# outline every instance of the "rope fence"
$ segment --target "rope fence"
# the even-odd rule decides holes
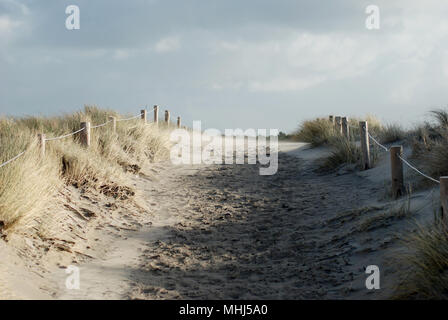
[[[90,133],[91,129],[95,129],[107,126],[108,124],[112,124],[113,131],[116,132],[116,122],[123,122],[133,120],[140,118],[146,124],[153,124],[158,125],[159,121],[158,116],[158,112],[159,106],[155,105],[152,110],[154,111],[154,121],[147,121],[147,107],[141,111],[138,115],[127,118],[121,119],[117,119],[116,117],[110,116],[108,121],[99,125],[91,126],[90,122],[82,122],[80,129],[73,132],[56,137],[46,138],[45,134],[38,134],[38,140],[42,155],[45,155],[46,143],[52,141],[61,140],[75,135],[80,134],[80,143],[86,147],[90,147]],[[5,162],[0,164],[0,168],[2,168],[13,162],[25,154],[27,149],[16,156]],[[168,128],[170,125],[170,113],[167,109],[165,112],[165,124]],[[181,128],[181,118],[180,115],[177,119],[177,128]]]
[[[398,155],[398,158],[405,164],[410,168],[422,176],[438,184],[440,184],[440,181],[435,179],[424,173],[409,162],[409,161],[405,159],[400,155]],[[369,133],[368,134],[369,138],[373,141],[381,148],[386,152],[390,152],[390,148],[388,148],[382,144]],[[355,128],[356,127],[350,126],[351,128]]]
[[[390,152],[391,162],[391,174],[392,196],[396,199],[405,194],[404,182],[403,165],[405,165],[421,176],[439,185],[440,185],[440,198],[443,218],[448,220],[448,177],[439,177],[439,180],[428,175],[423,172],[409,161],[403,157],[403,146],[393,146],[389,148],[382,144],[373,136],[369,133],[367,121],[359,121],[359,128],[350,125],[347,117],[333,116],[329,116],[329,121],[333,124],[335,131],[348,139],[350,138],[350,128],[360,131],[362,158],[364,170],[372,168],[370,156],[370,140],[386,152]]]
[[[141,114],[139,114],[137,115],[129,118],[123,119],[118,119],[116,120],[117,122],[128,121],[142,117],[141,116]]]
[[[102,124],[96,126],[92,126],[91,129],[94,129],[98,128],[103,127],[112,122],[114,120],[110,120]]]
[[[57,137],[50,138],[46,138],[43,140],[48,141],[52,141],[64,139],[68,137],[73,136],[80,132],[84,130],[86,128],[82,128],[74,132]]]
[[[5,166],[19,158],[24,155],[26,151],[24,151],[22,152],[16,156],[0,165],[0,169],[1,168]]]

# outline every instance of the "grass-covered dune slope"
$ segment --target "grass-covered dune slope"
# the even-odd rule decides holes
[[[79,142],[79,134],[61,140],[47,141],[45,157],[40,154],[37,135],[43,132],[47,138],[55,137],[79,130],[81,121],[89,121],[94,125],[105,123],[110,116],[125,118],[112,111],[86,106],[82,112],[49,118],[39,117],[29,117],[13,119],[6,118],[0,119],[0,165],[25,150],[23,156],[0,169],[0,229],[2,233],[13,232],[16,227],[24,227],[50,205],[58,196],[58,192],[65,186],[69,185],[80,189],[84,192],[95,191],[117,199],[130,197],[134,194],[132,185],[128,185],[126,175],[130,173],[138,173],[146,162],[151,162],[166,158],[169,153],[169,138],[167,129],[153,124],[145,124],[140,119],[118,122],[115,133],[111,124],[91,130],[91,147],[85,148]]]

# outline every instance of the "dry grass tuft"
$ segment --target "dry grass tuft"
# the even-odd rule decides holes
[[[335,135],[334,128],[330,121],[326,119],[316,119],[303,122],[298,130],[294,135],[295,139],[299,141],[310,143],[314,147],[320,146],[329,143],[330,138]]]

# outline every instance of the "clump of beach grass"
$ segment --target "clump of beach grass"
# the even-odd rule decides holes
[[[0,120],[0,144],[2,148],[0,163],[5,162],[26,149],[24,155],[15,161],[0,169],[0,221],[3,229],[8,229],[21,222],[26,224],[27,218],[42,212],[63,184],[70,185],[85,190],[94,189],[117,199],[125,199],[133,195],[132,186],[127,183],[126,172],[139,173],[145,163],[168,158],[170,145],[168,129],[151,124],[145,124],[139,119],[117,123],[117,129],[114,133],[111,125],[93,129],[91,133],[91,146],[86,148],[79,144],[77,135],[60,140],[47,141],[45,158],[41,155],[37,142],[37,133],[46,133],[47,139],[78,130],[82,121],[89,121],[94,125],[101,124],[107,121],[109,116],[121,117],[116,112],[86,105],[85,110],[64,116],[44,118],[40,117],[32,117]]]
[[[403,140],[407,137],[405,130],[398,124],[387,124],[380,129],[378,134],[379,136],[379,141],[383,144],[387,144]]]
[[[413,152],[413,156],[425,173],[435,177],[448,175],[448,111],[437,109],[430,112],[433,119],[432,123],[427,122],[425,125],[418,128],[411,134]]]
[[[328,144],[331,137],[335,136],[334,128],[333,124],[327,119],[317,118],[319,119],[305,121],[301,124],[298,130],[294,135],[296,140],[310,143],[313,147],[317,147],[323,145]]]
[[[417,226],[417,231],[409,235],[406,241],[409,251],[401,257],[403,263],[410,266],[412,270],[408,270],[408,276],[399,284],[394,298],[399,299],[448,299],[448,233],[446,224],[440,222],[423,226]]]
[[[354,141],[346,138],[340,135],[337,135],[330,138],[329,143],[332,151],[330,155],[326,158],[320,168],[330,170],[335,169],[340,166],[344,164],[360,164],[362,153],[360,147],[356,145]]]
[[[26,150],[29,150],[15,161],[0,169],[0,224],[4,229],[12,226],[21,220],[25,221],[32,216],[40,211],[44,207],[46,202],[50,201],[61,184],[59,176],[59,167],[54,154],[49,153],[45,160],[40,157],[35,137],[29,129],[17,127],[12,121],[6,120],[0,120],[0,143],[2,151],[0,155],[0,163],[3,163]]]

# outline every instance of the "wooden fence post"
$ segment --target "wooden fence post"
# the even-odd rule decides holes
[[[177,128],[181,128],[181,118],[182,117],[178,116],[177,121]]]
[[[350,138],[350,130],[349,126],[348,119],[347,117],[342,117],[342,132],[344,137],[348,139]]]
[[[141,118],[143,121],[145,125],[147,122],[147,111],[145,110],[141,110]]]
[[[80,132],[80,140],[82,145],[86,147],[90,147],[91,141],[91,137],[90,132],[91,126],[90,122],[82,122],[81,124],[81,128],[85,129],[84,130]]]
[[[157,124],[158,124],[158,106],[156,105],[154,105],[154,123]]]
[[[342,127],[341,118],[340,116],[336,116],[335,119],[335,129],[336,133],[341,134],[342,134]]]
[[[366,170],[371,168],[370,152],[370,146],[368,130],[368,125],[367,121],[360,121],[359,123],[360,129],[362,153],[363,166],[363,170]]]
[[[169,126],[170,118],[170,113],[167,109],[165,112],[165,121],[167,125],[168,126]]]
[[[39,146],[41,153],[42,156],[45,156],[46,146],[45,134],[38,134],[38,138]]]
[[[402,146],[393,146],[390,148],[391,166],[392,190],[392,195],[395,199],[401,196],[403,196],[405,192],[403,178],[403,165],[401,160],[398,156],[402,156],[403,150]]]
[[[441,217],[443,222],[446,223],[448,219],[448,176],[443,176],[441,177],[440,178],[440,192],[441,212]]]
[[[114,134],[116,131],[116,117],[112,116],[110,116],[109,118],[109,122],[110,120],[112,123],[112,127]]]

